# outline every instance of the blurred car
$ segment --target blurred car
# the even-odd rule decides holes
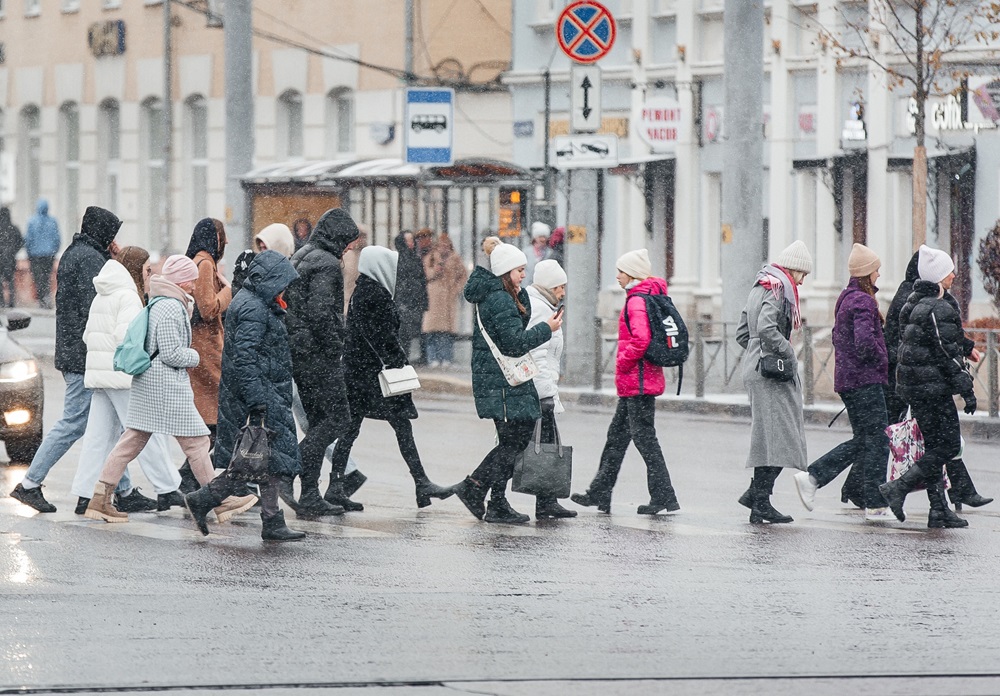
[[[0,437],[4,442],[9,459],[13,462],[29,463],[42,442],[44,391],[43,379],[40,367],[34,355],[15,340],[10,334],[30,326],[31,316],[22,310],[9,309],[0,321]]]

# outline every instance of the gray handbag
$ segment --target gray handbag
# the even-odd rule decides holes
[[[512,491],[537,496],[568,498],[571,492],[572,466],[572,447],[562,445],[557,426],[553,421],[555,444],[541,444],[541,418],[536,423],[533,440],[523,452],[516,457],[512,481]]]

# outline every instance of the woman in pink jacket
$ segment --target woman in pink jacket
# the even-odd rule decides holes
[[[664,369],[644,359],[651,336],[644,295],[667,294],[667,283],[663,278],[653,277],[647,250],[642,249],[624,254],[616,263],[618,284],[627,292],[626,302],[619,319],[619,338],[615,377],[619,401],[611,423],[597,473],[586,493],[573,495],[570,499],[583,506],[596,506],[601,512],[610,513],[611,495],[629,444],[634,442],[647,467],[647,483],[651,503],[637,507],[637,514],[654,515],[662,511],[678,511],[679,507],[655,430],[655,398],[665,391]],[[630,320],[626,325],[626,311]]]

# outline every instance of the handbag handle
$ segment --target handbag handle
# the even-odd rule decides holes
[[[541,441],[542,419],[540,418],[536,420],[534,435],[534,451],[536,455],[541,453]],[[557,447],[557,451],[559,458],[563,458],[563,447],[555,418],[553,416],[553,431]]]

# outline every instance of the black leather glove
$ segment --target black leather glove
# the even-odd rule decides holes
[[[963,397],[965,404],[964,413],[971,415],[975,413],[977,409],[977,400],[974,394],[963,395]]]

